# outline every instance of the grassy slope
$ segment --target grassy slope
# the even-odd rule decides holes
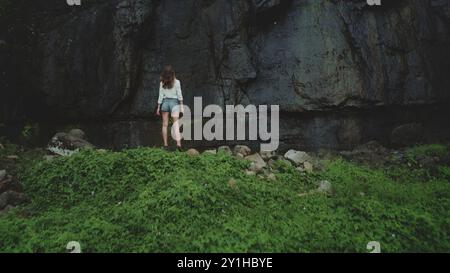
[[[393,166],[388,169],[372,169],[337,159],[326,163],[326,169],[318,174],[305,175],[288,166],[279,166],[276,182],[245,175],[247,164],[224,154],[193,157],[179,153],[168,153],[162,150],[142,148],[120,152],[107,152],[85,151],[68,158],[61,158],[52,162],[38,161],[22,166],[20,178],[33,202],[0,217],[0,252],[64,252],[67,243],[74,240],[80,242],[83,252],[316,252],[367,252],[366,246],[369,241],[380,241],[383,252],[428,251],[446,252],[450,250],[449,240],[450,222],[449,217],[450,203],[449,166],[436,167],[434,171],[415,167],[414,158],[417,153],[448,153],[448,146],[411,148],[409,155],[413,167]],[[302,197],[298,195],[315,187],[315,182],[326,178],[334,185],[334,194],[330,196],[315,194]],[[231,177],[237,184],[228,184]]]

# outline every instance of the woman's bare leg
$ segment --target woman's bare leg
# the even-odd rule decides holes
[[[172,114],[173,122],[173,128],[175,131],[175,138],[178,147],[181,147],[181,137],[179,121],[179,113],[174,113]]]
[[[166,147],[168,146],[168,135],[169,117],[169,113],[167,112],[163,112],[162,115],[163,121],[162,130],[162,134],[165,148]]]

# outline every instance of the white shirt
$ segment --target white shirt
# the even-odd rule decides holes
[[[167,89],[163,88],[163,84],[164,83],[160,82],[159,96],[158,100],[158,104],[162,104],[164,98],[169,98],[178,99],[179,101],[183,101],[182,91],[181,88],[181,84],[179,80],[175,78],[175,82],[172,88],[171,89]]]

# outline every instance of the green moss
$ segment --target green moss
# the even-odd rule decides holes
[[[51,162],[35,160],[22,170],[20,178],[32,202],[0,217],[0,252],[64,252],[68,241],[79,241],[83,252],[367,252],[366,246],[369,241],[379,241],[384,252],[445,252],[449,251],[448,232],[450,228],[448,218],[450,189],[442,174],[425,178],[412,175],[402,176],[408,172],[403,166],[395,166],[389,169],[371,169],[338,159],[327,162],[324,172],[312,175],[302,174],[287,164],[280,166],[276,182],[245,174],[248,163],[224,154],[191,157],[182,153],[169,153],[158,149],[141,148],[118,152],[99,152],[92,150],[84,151],[67,158],[60,158]],[[328,179],[334,187],[333,195],[312,194],[304,196],[299,195],[316,187],[315,182]],[[228,183],[232,177],[235,182],[232,186]],[[442,173],[448,172],[448,168],[443,166]]]

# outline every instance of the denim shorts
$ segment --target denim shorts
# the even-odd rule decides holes
[[[178,99],[170,98],[164,98],[161,106],[161,110],[162,112],[175,113],[180,112],[179,101]]]

